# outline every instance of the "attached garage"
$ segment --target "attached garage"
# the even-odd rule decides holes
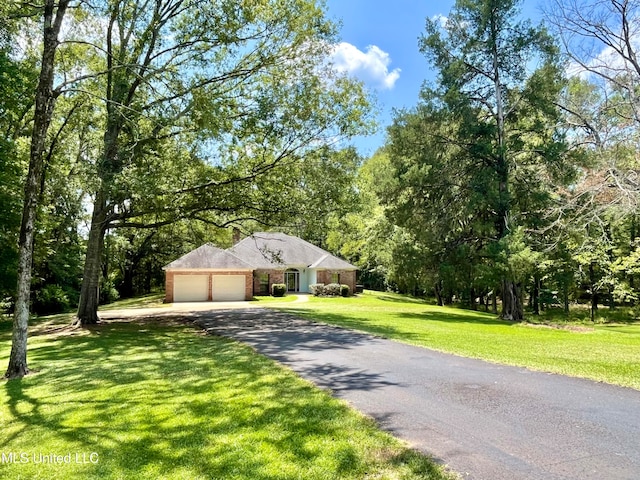
[[[248,264],[233,254],[208,244],[206,244],[163,267],[166,273],[166,291],[165,299],[166,303],[181,302],[236,301],[252,300],[253,292],[253,268]]]
[[[182,275],[178,274],[174,276],[173,295],[173,302],[198,302],[207,301],[209,298],[209,275]]]
[[[212,274],[212,301],[240,301],[245,300],[246,290],[246,275],[220,275]]]

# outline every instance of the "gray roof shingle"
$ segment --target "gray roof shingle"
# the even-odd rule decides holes
[[[291,267],[303,267],[325,269],[356,270],[356,267],[320,248],[299,238],[281,233],[257,233],[245,238],[228,250],[223,250],[210,244],[206,244],[190,252],[165,266],[164,269],[265,269]]]
[[[260,232],[245,238],[232,247],[228,251],[250,263],[256,268],[275,268],[287,266],[303,266],[311,268],[322,268],[352,270],[356,270],[356,267],[320,248],[299,238],[282,233]]]
[[[216,247],[210,244],[205,244],[188,253],[165,266],[164,269],[240,269],[244,270],[249,269],[253,269],[253,266],[230,252]]]

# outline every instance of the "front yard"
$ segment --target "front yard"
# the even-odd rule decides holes
[[[0,451],[0,478],[23,479],[288,479],[448,479],[434,463],[375,427],[375,423],[278,365],[235,342],[207,335],[177,319],[110,322],[88,330],[71,330],[69,315],[37,320],[31,330],[29,353],[30,368],[38,371],[21,380],[3,381],[0,385],[0,430],[3,436]],[[6,368],[10,347],[10,320],[0,319],[0,365]]]
[[[114,321],[86,330],[71,330],[69,314],[35,320],[30,332],[29,361],[35,372],[21,380],[2,381],[0,396],[0,425],[3,441],[0,451],[0,478],[31,479],[120,478],[179,479],[439,479],[447,478],[438,466],[376,428],[374,423],[251,349],[222,338],[205,335],[179,319]],[[295,298],[259,300],[264,306],[286,310],[294,314],[456,354],[562,374],[573,375],[640,389],[640,324],[623,324],[550,326],[506,323],[489,314],[434,306],[416,299],[385,293],[369,292],[354,298],[311,298],[299,303]],[[10,348],[11,321],[6,317],[0,321],[0,365],[6,366]],[[126,306],[158,306],[157,299],[150,297]]]
[[[640,323],[601,324],[591,325],[580,324],[550,325],[505,322],[491,314],[431,305],[421,300],[394,294],[368,291],[361,295],[349,298],[325,298],[311,297],[308,302],[276,306],[280,309],[307,318],[367,332],[388,338],[459,355],[549,372],[585,378],[640,389]]]

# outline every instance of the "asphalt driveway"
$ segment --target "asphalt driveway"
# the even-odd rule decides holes
[[[300,319],[283,313],[260,308],[192,312],[194,321],[209,333],[233,338],[250,345],[259,352],[288,366],[305,378],[332,391],[336,397],[346,400],[360,411],[375,418],[382,427],[462,474],[463,478],[481,480],[554,480],[567,479],[630,480],[640,478],[640,391],[454,356]]]

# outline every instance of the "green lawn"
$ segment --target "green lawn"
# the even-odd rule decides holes
[[[107,323],[87,330],[73,330],[66,326],[72,317],[61,315],[36,321],[29,342],[29,365],[39,371],[20,380],[0,381],[0,425],[1,437],[0,478],[23,479],[288,479],[446,479],[440,468],[387,434],[378,430],[373,422],[268,359],[235,342],[207,335],[180,321]],[[6,368],[10,347],[10,320],[0,320],[0,366]],[[60,455],[58,463],[51,463],[52,455]]]
[[[572,324],[554,326],[511,323],[500,320],[495,315],[453,308],[434,306],[420,300],[387,293],[367,292],[363,295],[347,298],[310,298],[308,302],[276,306],[281,309],[304,317],[371,333],[393,339],[442,351],[504,364],[523,366],[533,369],[585,378],[640,389],[640,323],[586,325]]]

